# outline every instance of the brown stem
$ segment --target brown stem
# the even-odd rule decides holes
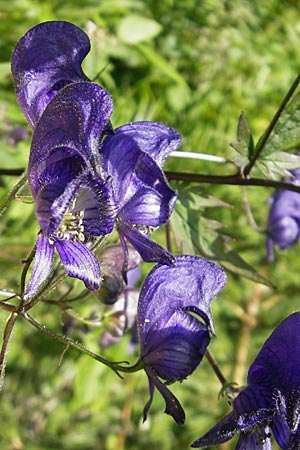
[[[300,74],[298,74],[292,85],[289,90],[282,102],[279,108],[276,112],[267,129],[262,138],[259,142],[256,149],[253,157],[245,168],[243,173],[246,178],[255,164],[261,153],[271,134],[280,117],[281,113],[283,112],[294,93],[298,86],[300,82]]]
[[[261,178],[244,178],[238,173],[234,175],[226,175],[220,176],[200,174],[194,174],[182,172],[175,172],[167,171],[166,174],[169,180],[175,180],[191,182],[202,183],[216,184],[231,185],[252,186],[256,186],[267,187],[284,190],[288,190],[296,192],[300,192],[300,187],[293,184],[280,181],[260,179]]]
[[[223,375],[218,366],[215,360],[211,354],[208,350],[206,350],[205,355],[209,363],[213,369],[217,377],[223,386],[224,386],[227,384],[227,380],[226,379]]]

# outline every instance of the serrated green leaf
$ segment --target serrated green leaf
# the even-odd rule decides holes
[[[218,260],[223,267],[233,273],[244,277],[258,283],[266,285],[273,288],[275,286],[265,277],[260,274],[253,268],[240,256],[232,249],[230,248],[229,244],[230,238],[219,233],[211,228],[206,226],[207,225],[206,221],[200,218],[199,223],[199,230],[197,238],[198,244],[194,242],[197,248],[201,254],[209,259]]]
[[[127,43],[134,44],[147,41],[152,39],[160,33],[162,29],[161,25],[157,22],[153,20],[137,15],[128,15],[120,21],[117,31],[117,34],[120,40]]]
[[[273,286],[271,282],[265,277],[261,275],[233,250],[228,246],[231,238],[218,232],[222,226],[220,222],[205,217],[196,209],[191,208],[189,193],[182,190],[180,194],[170,221],[171,226],[177,247],[184,253],[194,254],[197,253],[209,259],[218,261],[227,270],[256,282],[269,286]]]
[[[237,141],[233,141],[230,143],[231,147],[235,149],[243,158],[235,161],[241,162],[243,166],[250,160],[253,154],[254,147],[253,138],[244,112],[242,112],[239,118],[237,132]]]
[[[280,179],[282,177],[290,176],[289,170],[295,169],[300,167],[300,155],[297,155],[286,152],[282,152],[278,151],[271,154],[265,157],[260,158],[256,163],[256,168],[260,170],[266,178],[270,178],[276,180]]]
[[[194,248],[191,237],[191,230],[188,223],[186,215],[187,209],[178,204],[172,214],[170,222],[174,237],[175,243],[180,252],[186,254],[194,254]]]
[[[270,136],[261,153],[260,157],[264,157],[273,153],[276,151],[281,151],[295,148],[300,145],[300,93],[297,93],[288,104],[286,108],[282,113],[277,122]],[[258,146],[263,136],[262,136],[259,141],[257,145]]]

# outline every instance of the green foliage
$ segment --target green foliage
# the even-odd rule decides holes
[[[91,38],[92,50],[84,64],[85,73],[112,93],[115,106],[113,117],[114,127],[133,120],[158,120],[174,127],[183,134],[182,149],[227,157],[240,169],[246,167],[260,144],[260,140],[300,67],[299,39],[300,35],[298,2],[273,0],[266,2],[255,1],[187,0],[183,2],[144,0],[65,0],[12,0],[0,2],[0,142],[1,168],[26,168],[32,131],[27,128],[28,138],[21,142],[14,142],[13,131],[16,126],[28,126],[16,102],[9,70],[11,53],[18,39],[32,26],[42,21],[57,19],[71,21],[84,28]],[[31,327],[20,319],[16,325],[8,354],[4,387],[1,393],[0,428],[0,447],[4,450],[46,450],[50,449],[119,450],[140,449],[183,450],[229,409],[225,399],[217,400],[220,386],[206,360],[191,378],[171,387],[187,410],[187,424],[180,430],[164,412],[163,400],[157,395],[147,423],[141,423],[142,410],[148,398],[147,380],[143,373],[138,373],[121,380],[112,371],[84,355],[64,347]],[[279,321],[289,313],[299,308],[299,278],[300,262],[298,245],[277,255],[276,263],[265,265],[265,238],[264,231],[268,208],[266,201],[273,190],[252,186],[247,189],[247,201],[239,186],[213,185],[206,183],[201,188],[178,185],[179,201],[172,217],[171,226],[178,251],[201,254],[217,260],[228,269],[228,285],[213,305],[217,338],[213,341],[211,349],[227,379],[245,384],[247,368],[264,340]],[[19,192],[23,197],[9,203],[4,200],[17,181],[14,177],[0,176],[0,201],[3,207],[0,224],[0,290],[18,291],[22,266],[20,261],[26,258],[36,238],[38,228],[26,184]],[[299,144],[299,94],[295,94],[281,115],[255,166],[263,177],[277,179],[299,164],[299,157],[291,153]],[[169,158],[166,164],[168,170],[224,175],[226,169],[211,162]],[[35,319],[60,334],[65,311],[49,303],[44,303],[33,310]],[[96,352],[101,327],[90,330],[82,322],[72,336]],[[114,360],[127,359],[133,362],[137,354],[128,354],[128,338],[103,352],[106,357]],[[73,309],[83,319],[95,312],[95,297],[91,295],[75,303]],[[48,299],[55,301],[66,293],[71,286],[67,280]],[[8,314],[1,308],[0,317],[3,332]],[[80,294],[80,285],[75,283],[74,296]],[[164,243],[162,232],[156,236]],[[224,449],[234,448],[231,442]],[[249,205],[253,217],[249,217]]]

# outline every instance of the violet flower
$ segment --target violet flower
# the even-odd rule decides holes
[[[300,419],[300,313],[296,312],[281,322],[264,344],[261,350],[250,367],[248,374],[248,385],[235,399],[233,405],[233,411],[225,417],[207,433],[192,444],[193,448],[198,448],[217,445],[227,441],[239,433],[239,439],[236,446],[236,450],[270,450],[272,447],[270,429],[279,447],[285,450],[298,450],[300,446],[300,431],[299,427]]]
[[[164,398],[166,405],[165,412],[171,415],[178,424],[183,424],[185,419],[184,411],[177,399],[160,379],[169,383],[184,379],[193,372],[200,363],[210,341],[210,333],[214,334],[214,327],[210,309],[210,302],[224,287],[226,280],[225,272],[221,268],[206,260],[195,256],[182,255],[175,257],[175,262],[170,265],[156,265],[145,279],[140,295],[138,307],[138,334],[140,345],[140,359],[148,376],[150,397],[144,409],[144,420],[145,420],[153,399],[154,388],[157,388]]]
[[[30,29],[18,42],[13,52],[11,67],[18,101],[31,127],[34,128],[42,113],[49,102],[60,89],[71,82],[86,81],[88,80],[81,68],[81,64],[84,58],[90,50],[90,44],[89,39],[85,32],[73,24],[63,21],[49,21],[37,25]]]
[[[71,83],[62,89],[49,103],[35,129],[31,148],[28,171],[28,178],[35,203],[36,214],[41,228],[41,234],[38,238],[32,274],[25,292],[25,299],[34,295],[50,273],[55,249],[56,249],[69,276],[83,280],[88,289],[95,290],[99,288],[101,279],[99,262],[88,247],[93,236],[101,236],[112,231],[116,215],[116,209],[110,193],[109,185],[101,172],[101,160],[99,152],[100,141],[107,128],[113,107],[110,95],[98,85],[90,82]]]
[[[300,195],[299,193],[287,190],[281,190],[275,192],[274,196],[271,199],[272,204],[269,213],[267,231],[267,258],[268,262],[274,261],[274,245],[278,246],[281,249],[286,249],[292,246],[299,240],[300,234]],[[300,170],[294,170],[292,173],[294,178],[285,179],[286,182],[290,182],[293,184],[300,185]]]
[[[153,262],[173,262],[173,256],[165,249],[156,243],[150,240],[150,232],[157,227],[167,222],[173,210],[176,199],[176,193],[169,187],[163,172],[162,167],[166,157],[180,145],[181,137],[179,133],[173,129],[162,124],[154,122],[136,122],[127,124],[116,129],[113,134],[107,136],[101,148],[101,153],[103,157],[103,168],[106,174],[111,180],[114,200],[118,208],[117,221],[117,228],[126,255],[126,240],[137,249],[144,261]]]

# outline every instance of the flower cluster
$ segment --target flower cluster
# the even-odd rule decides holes
[[[54,252],[57,251],[67,274],[84,282],[87,289],[95,291],[104,303],[110,304],[110,333],[109,340],[120,337],[136,322],[140,353],[136,366],[144,369],[148,377],[150,398],[144,409],[144,420],[151,405],[155,387],[166,401],[166,413],[171,414],[178,424],[184,423],[184,410],[165,384],[184,379],[192,373],[201,362],[214,330],[209,303],[223,289],[226,279],[224,271],[213,263],[195,256],[175,256],[150,238],[151,231],[167,222],[175,206],[176,192],[170,188],[163,172],[164,159],[180,145],[181,137],[177,131],[163,124],[146,121],[129,123],[114,129],[110,120],[113,109],[112,97],[104,88],[89,80],[82,70],[81,65],[90,48],[89,39],[83,31],[74,25],[63,21],[54,21],[40,24],[29,30],[16,46],[12,58],[12,70],[18,101],[33,131],[28,168],[28,177],[40,230],[36,245],[32,272],[23,297],[26,302],[38,293],[52,271]],[[158,263],[146,277],[140,293],[123,284],[132,269],[138,265],[141,260]],[[97,257],[92,248],[95,240],[111,233],[115,228],[118,233],[120,245],[107,247]]]
[[[268,219],[267,234],[267,260],[270,262],[274,260],[274,245],[278,246],[279,249],[286,249],[292,246],[299,240],[300,234],[300,194],[296,192],[285,190],[276,191],[271,200],[271,206]],[[300,169],[291,171],[293,178],[286,179],[284,180],[296,185],[300,185]]]

